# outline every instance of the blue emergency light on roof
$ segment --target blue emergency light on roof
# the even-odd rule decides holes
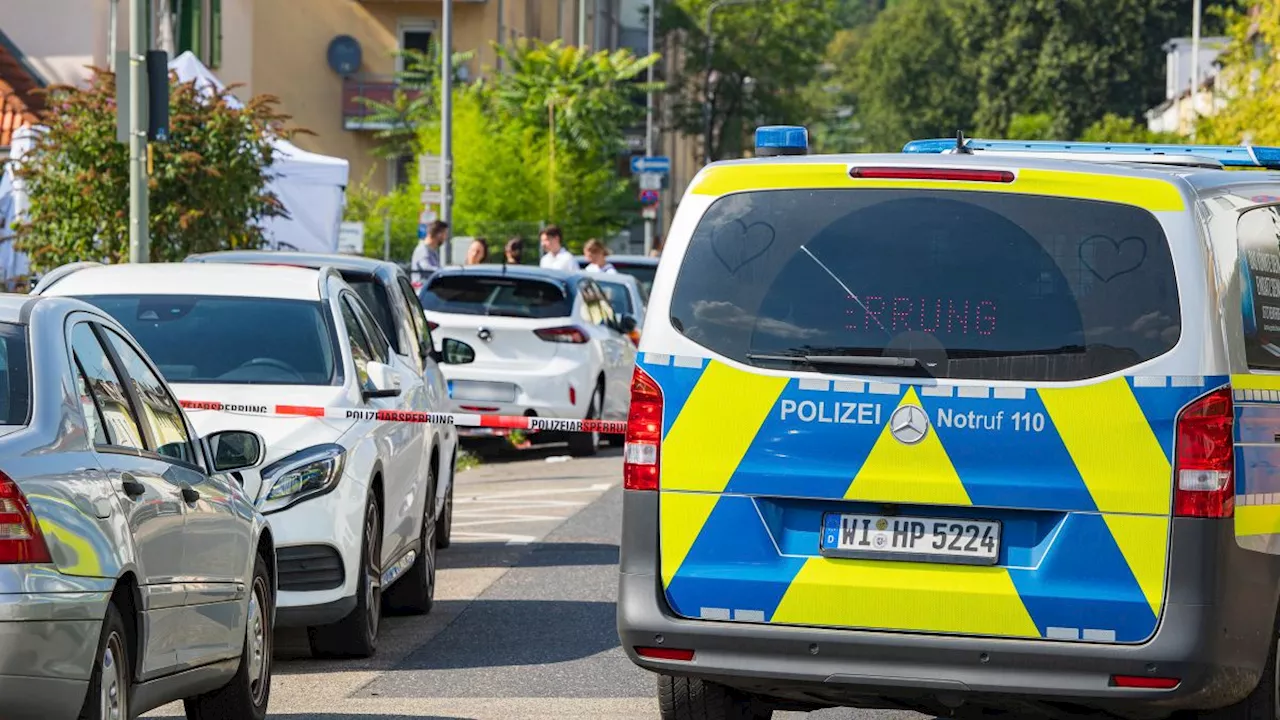
[[[808,151],[808,137],[806,128],[799,126],[763,126],[756,129],[756,157],[768,157],[786,155],[805,155]]]
[[[1247,167],[1280,169],[1280,147],[1216,145],[1194,145],[1038,141],[966,139],[962,147],[969,151],[988,151],[1005,153],[1028,152],[1185,156],[1215,160],[1225,167]],[[926,139],[907,142],[902,153],[919,154],[937,154],[957,150],[957,139]]]

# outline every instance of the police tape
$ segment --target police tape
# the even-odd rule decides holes
[[[416,423],[443,424],[465,427],[537,431],[574,432],[597,432],[603,434],[621,435],[626,433],[626,422],[590,419],[575,419],[454,413],[438,413],[419,411],[375,410],[356,408],[340,408],[294,405],[261,405],[191,400],[180,400],[179,404],[185,409],[218,411],[231,413],[264,416],[286,416]]]

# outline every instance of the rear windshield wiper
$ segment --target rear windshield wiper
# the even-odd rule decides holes
[[[752,360],[774,361],[800,363],[812,365],[831,365],[884,368],[912,368],[921,366],[919,360],[913,357],[892,357],[865,355],[816,355],[808,354],[800,355],[762,354],[748,353],[746,357]]]

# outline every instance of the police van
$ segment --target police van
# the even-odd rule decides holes
[[[693,179],[674,218],[654,284],[634,377],[624,465],[625,497],[617,629],[630,659],[657,674],[662,718],[768,718],[774,710],[845,706],[904,709],[960,717],[1006,713],[1160,718],[1182,711],[1247,719],[1277,718],[1277,601],[1280,596],[1280,173],[1280,148],[1079,144],[955,139],[915,141],[900,154],[809,156],[804,128],[760,128],[755,159],[709,164]]]

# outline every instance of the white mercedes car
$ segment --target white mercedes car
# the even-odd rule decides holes
[[[268,444],[265,465],[260,471],[240,473],[246,490],[268,519],[276,540],[279,571],[278,626],[307,626],[313,654],[320,657],[368,657],[375,652],[382,608],[420,614],[430,610],[434,590],[437,516],[453,475],[454,442],[433,424],[330,417],[260,415],[277,405],[398,411],[439,411],[445,399],[424,383],[422,374],[397,355],[360,298],[334,269],[187,263],[101,266],[81,264],[56,270],[40,282],[35,294],[75,296],[108,312],[132,333],[156,363],[181,400],[223,404],[221,409],[187,409],[192,422],[203,435],[233,426],[258,432]],[[468,362],[469,346],[447,341],[434,359],[443,362]]]
[[[433,337],[440,341],[450,339],[472,345],[475,359],[473,363],[443,367],[453,412],[583,419],[627,420],[630,401],[630,382],[637,349],[627,334],[637,329],[635,317],[615,314],[606,294],[589,275],[522,266],[480,265],[440,269],[418,291]],[[600,444],[600,433],[572,433],[567,436],[571,454],[594,455]],[[485,433],[484,429],[459,430],[460,435],[473,437]],[[539,440],[557,439],[551,432],[539,432]]]

